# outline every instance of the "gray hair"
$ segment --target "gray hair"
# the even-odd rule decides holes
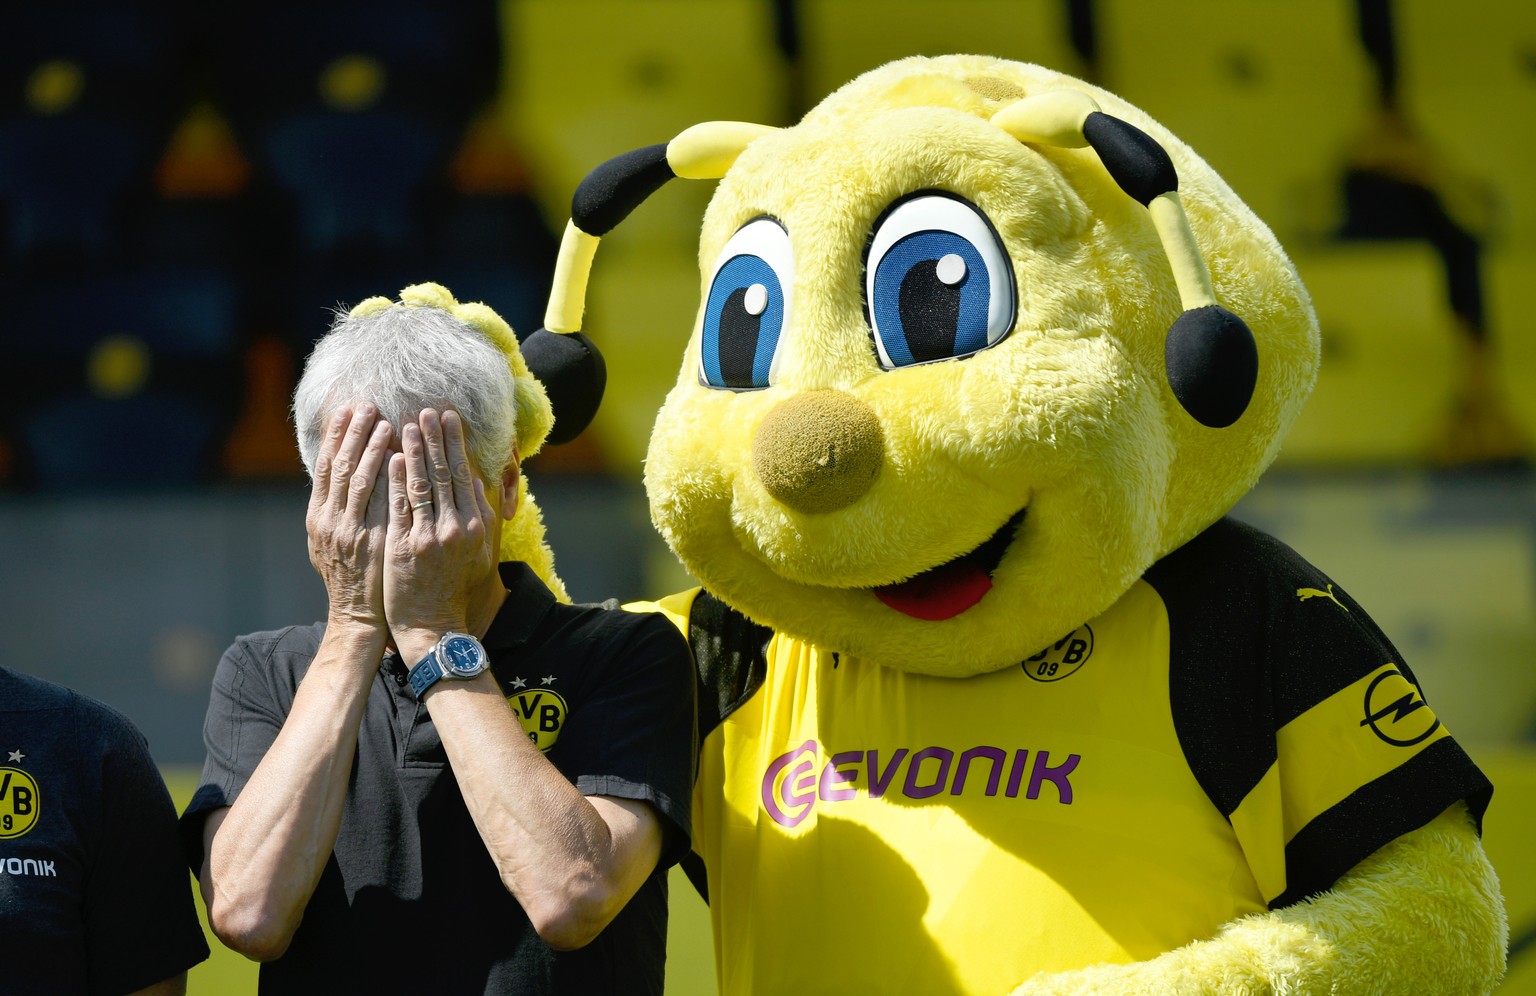
[[[470,460],[483,478],[493,483],[512,461],[516,438],[515,381],[506,355],[473,327],[442,308],[399,304],[361,314],[338,312],[329,332],[319,340],[309,357],[294,395],[292,410],[301,458],[312,477],[325,421],[339,406],[371,401],[398,434],[403,425],[416,419],[422,408],[453,409],[462,417]]]

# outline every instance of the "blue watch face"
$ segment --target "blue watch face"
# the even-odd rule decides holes
[[[457,636],[446,641],[443,646],[443,657],[447,665],[453,672],[463,675],[475,675],[481,668],[481,651],[477,643],[471,637]]]

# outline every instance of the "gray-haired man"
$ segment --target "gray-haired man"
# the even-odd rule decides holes
[[[310,555],[330,598],[326,623],[242,636],[219,664],[205,732],[209,753],[201,786],[183,821],[214,931],[229,945],[263,962],[262,989],[440,992],[661,992],[666,918],[665,871],[687,849],[692,771],[693,674],[687,647],[666,620],[562,603],[527,563],[496,561],[527,497],[520,483],[519,446],[531,445],[517,419],[538,389],[517,358],[510,330],[484,306],[460,306],[439,286],[409,287],[398,304],[374,298],[341,317],[311,355],[295,397],[295,420],[314,486],[306,520]]]

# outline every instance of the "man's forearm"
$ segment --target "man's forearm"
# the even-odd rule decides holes
[[[372,628],[345,629],[331,626],[299,687],[284,726],[232,807],[211,817],[205,832],[205,857],[201,885],[212,928],[224,943],[258,961],[276,958],[286,950],[335,845],[364,707],[384,649],[384,633]]]
[[[469,810],[505,884],[522,905],[539,935],[555,949],[578,948],[592,940],[619,912],[653,870],[660,855],[661,837],[656,815],[645,803],[584,796],[528,740],[490,674],[465,682],[441,682],[427,693],[427,706],[444,745]]]
[[[540,937],[557,949],[580,948],[613,919],[654,868],[661,850],[658,818],[647,804],[599,796],[586,798],[529,742],[490,672],[465,680],[440,680],[425,691],[423,699],[443,744],[468,809],[506,887],[520,903]],[[383,584],[384,609],[402,659],[419,662],[447,631],[484,633],[508,594],[496,572],[494,516],[511,519],[517,506],[516,450],[500,478],[491,483],[475,477],[458,412],[424,408],[417,423],[402,427],[402,449],[388,465],[389,516]],[[496,488],[493,504],[486,487]]]

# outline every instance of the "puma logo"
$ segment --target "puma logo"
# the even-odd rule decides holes
[[[1333,585],[1329,583],[1326,591],[1320,589],[1309,587],[1298,588],[1296,592],[1299,600],[1303,602],[1312,598],[1326,598],[1332,601],[1346,612],[1350,611],[1334,596]]]

